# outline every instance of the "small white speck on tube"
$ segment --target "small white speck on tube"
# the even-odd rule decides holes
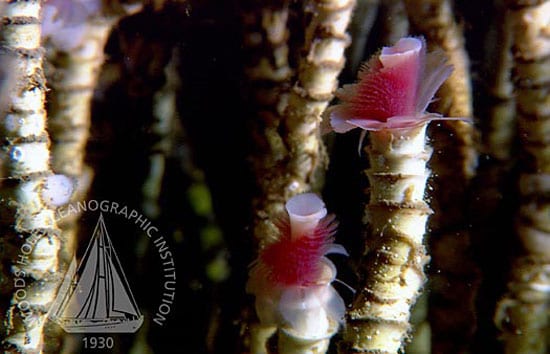
[[[49,206],[55,208],[63,205],[69,202],[71,197],[74,190],[74,183],[72,179],[64,175],[57,174],[49,176],[45,179],[41,195],[44,202]]]

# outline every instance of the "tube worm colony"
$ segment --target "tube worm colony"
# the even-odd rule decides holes
[[[158,330],[150,320],[135,338],[117,342],[116,353],[173,351],[172,335],[185,352],[317,353],[408,352],[407,342],[413,334],[410,309],[429,277],[424,341],[420,339],[421,352],[469,352],[544,353],[548,351],[548,155],[548,1],[482,0],[473,8],[465,2],[446,0],[316,0],[305,1],[205,0],[12,0],[0,2],[0,101],[2,142],[0,200],[0,295],[2,349],[7,352],[61,352],[63,336],[45,324],[45,311],[54,296],[63,265],[73,252],[81,224],[77,217],[54,220],[56,207],[83,199],[88,194],[135,204],[171,235],[178,248],[178,312],[170,325]],[[155,277],[143,242],[126,242],[124,263],[134,260],[139,276]],[[344,266],[344,259],[326,253],[347,253],[333,242],[336,225],[318,195],[303,192],[322,190],[330,210],[336,210],[344,232],[337,238],[350,252],[356,274]],[[329,107],[339,78],[347,83],[368,54],[384,45],[360,71],[358,83],[336,92],[336,106]],[[367,145],[358,158],[353,147],[359,134],[319,135],[331,122],[336,133],[358,129]],[[362,158],[366,167],[365,219],[361,227],[361,190],[349,172],[359,177]],[[336,292],[336,266],[339,277],[357,288],[355,295]],[[201,181],[203,192],[190,192],[185,180]],[[75,337],[65,336],[65,347],[79,344]],[[213,197],[204,216],[201,208],[210,193]],[[246,265],[255,257],[246,286]],[[149,290],[139,284],[138,299]],[[425,274],[429,248],[433,260]],[[147,314],[152,304],[139,301]],[[183,331],[176,323],[194,323]],[[244,156],[249,156],[250,170],[245,169]],[[211,228],[219,220],[222,233]]]

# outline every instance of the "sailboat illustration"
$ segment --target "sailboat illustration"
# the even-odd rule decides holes
[[[103,216],[100,214],[91,239],[80,264],[76,267],[76,257],[73,258],[55,301],[49,312],[49,318],[55,321],[68,333],[132,333],[138,330],[143,322],[143,316],[140,312],[133,296],[117,255],[109,237]]]

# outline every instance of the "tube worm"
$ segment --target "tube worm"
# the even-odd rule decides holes
[[[316,194],[306,193],[291,198],[286,204],[287,216],[277,223],[280,236],[278,240],[265,246],[261,251],[250,272],[250,276],[246,291],[256,296],[256,312],[262,324],[275,327],[279,328],[279,353],[326,353],[331,336],[336,333],[345,313],[345,305],[342,299],[331,285],[336,276],[336,267],[325,255],[331,253],[347,254],[343,247],[332,242],[337,225],[332,215],[327,216],[327,211],[323,202]]]
[[[320,169],[326,162],[320,134],[321,115],[327,106],[337,85],[337,78],[344,65],[344,51],[349,42],[346,32],[355,0],[317,0],[308,2],[302,7],[311,14],[305,32],[303,53],[299,60],[296,81],[289,93],[288,88],[293,72],[290,67],[287,41],[289,34],[285,27],[288,20],[288,1],[281,1],[261,10],[261,30],[247,36],[246,43],[253,47],[255,40],[261,39],[264,52],[257,64],[247,66],[247,74],[256,86],[263,84],[256,92],[256,101],[260,109],[260,131],[255,140],[261,148],[261,156],[253,158],[255,170],[260,181],[260,197],[255,200],[256,211],[254,233],[260,244],[276,240],[277,230],[270,220],[283,211],[284,202],[296,194],[314,189]],[[252,332],[252,348],[266,348],[262,341],[271,334],[272,329],[255,327]],[[248,19],[249,23],[254,23],[253,19]]]
[[[91,104],[101,67],[104,61],[103,49],[114,25],[123,17],[140,9],[140,3],[119,1],[111,1],[107,4],[99,0],[46,0],[43,9],[42,38],[45,44],[47,63],[45,69],[49,90],[47,99],[48,121],[48,128],[52,142],[51,149],[51,164],[54,171],[71,177],[75,182],[76,188],[71,201],[76,202],[85,198],[93,178],[93,170],[85,164],[85,153],[91,121]],[[69,264],[76,248],[79,213],[73,213],[57,221],[62,231],[61,237],[62,241],[60,260],[63,264]],[[47,326],[48,352],[56,352],[60,344],[56,339],[58,326]]]
[[[0,120],[0,133],[2,137],[0,206],[2,215],[0,226],[2,232],[0,252],[1,292],[0,309],[3,319],[0,324],[1,348],[5,353],[39,353],[43,344],[43,330],[48,308],[54,299],[60,279],[58,273],[58,253],[60,246],[60,231],[56,225],[55,210],[57,205],[64,202],[68,192],[65,178],[53,175],[50,166],[50,142],[46,128],[46,112],[44,108],[46,89],[42,65],[44,52],[40,45],[41,31],[40,24],[41,0],[23,0],[4,3],[0,33],[0,50],[11,58],[12,78],[14,84],[4,88],[2,94],[5,98]]]
[[[550,323],[548,314],[550,301],[550,172],[550,76],[548,71],[550,54],[550,1],[508,1],[513,23],[515,66],[515,90],[517,102],[518,127],[521,144],[519,187],[520,204],[515,229],[521,245],[521,253],[512,265],[507,294],[497,305],[495,323],[502,332],[505,353],[547,353],[549,349],[548,328]]]
[[[246,64],[245,72],[250,82],[250,95],[257,112],[252,122],[253,140],[256,148],[254,153],[251,157],[252,167],[257,178],[259,190],[253,202],[254,214],[254,235],[257,241],[261,243],[265,240],[274,240],[278,231],[272,221],[274,217],[284,211],[284,196],[279,192],[284,189],[283,180],[276,178],[279,169],[283,168],[283,163],[287,155],[287,151],[280,133],[280,128],[282,117],[286,104],[291,77],[293,73],[289,63],[288,29],[289,1],[283,0],[273,2],[268,6],[258,7],[257,2],[252,2],[249,7],[244,9],[243,21],[245,26],[244,41],[246,48],[249,52],[250,62]]]
[[[495,15],[489,23],[489,29],[484,40],[484,52],[482,58],[488,86],[483,95],[483,105],[479,111],[480,145],[480,154],[485,157],[480,159],[477,174],[473,181],[470,196],[472,200],[469,214],[472,227],[472,236],[474,255],[483,277],[477,296],[477,321],[475,339],[473,347],[475,351],[486,351],[497,346],[496,332],[492,321],[487,321],[494,316],[494,305],[502,296],[505,290],[506,274],[502,269],[508,269],[514,236],[513,223],[517,195],[515,185],[516,175],[512,172],[518,157],[515,101],[514,86],[512,80],[512,71],[514,63],[512,52],[513,37],[511,16],[503,1],[496,1],[493,8]],[[501,257],[487,257],[487,252],[497,252]]]
[[[243,1],[242,18],[244,31],[243,40],[248,60],[245,66],[245,73],[249,82],[249,96],[254,110],[251,121],[252,140],[255,148],[250,157],[251,166],[257,181],[257,189],[252,201],[253,217],[252,225],[255,241],[261,248],[264,243],[276,240],[278,231],[272,220],[283,212],[284,197],[281,192],[284,188],[284,180],[277,177],[281,172],[287,153],[280,131],[282,116],[287,101],[291,78],[293,74],[289,61],[289,0],[272,1],[269,5],[251,1]],[[275,333],[276,327],[263,325],[249,317],[254,312],[248,308],[243,311],[243,325],[247,327],[242,330],[244,343],[249,346],[252,353],[265,353],[267,340]]]
[[[512,72],[514,64],[514,59],[512,54],[513,36],[512,20],[510,14],[499,1],[499,5],[497,9],[497,17],[494,22],[496,34],[490,40],[495,41],[494,50],[488,53],[487,58],[488,65],[492,65],[488,70],[495,70],[491,78],[491,86],[489,89],[492,103],[489,109],[487,122],[482,122],[482,140],[484,152],[493,158],[502,161],[510,159],[512,152],[512,146],[516,138],[516,111],[515,107],[516,101],[514,94],[514,86],[512,80]]]
[[[436,152],[430,162],[430,168],[434,171],[433,188],[430,192],[432,209],[436,212],[430,221],[431,234],[429,239],[432,256],[431,268],[435,271],[430,278],[430,303],[429,316],[433,329],[432,339],[434,352],[462,352],[469,346],[475,330],[475,297],[479,280],[479,271],[471,256],[471,232],[466,228],[469,203],[468,190],[477,165],[477,154],[475,146],[475,130],[473,125],[465,121],[441,121],[440,126],[430,128],[429,133],[433,141],[433,148]],[[471,81],[469,71],[469,60],[464,43],[463,29],[456,23],[451,0],[433,0],[426,1],[406,0],[407,11],[410,19],[412,32],[423,34],[430,48],[441,48],[455,70],[440,88],[437,101],[431,107],[445,116],[454,117],[473,117]],[[454,247],[455,252],[462,252],[457,257],[465,261],[458,263],[447,253]]]
[[[296,81],[289,94],[288,89],[293,72],[289,63],[288,31],[286,27],[289,14],[289,5],[287,1],[280,1],[261,9],[261,15],[250,11],[243,17],[246,25],[245,43],[253,52],[260,52],[259,58],[246,66],[246,72],[255,87],[255,102],[259,107],[260,120],[254,139],[260,147],[261,155],[253,158],[254,169],[263,181],[260,186],[262,196],[257,201],[255,234],[259,241],[272,239],[277,230],[269,220],[284,210],[284,202],[294,195],[312,189],[318,169],[325,164],[319,124],[321,117],[337,85],[337,77],[344,65],[344,51],[349,42],[346,30],[354,4],[354,0],[309,1],[304,7],[305,11],[311,12],[305,34],[303,53],[299,60]]]
[[[139,4],[125,5],[116,1],[104,6],[100,0],[47,0],[44,6],[43,37],[47,51],[48,62],[50,66],[46,73],[50,91],[48,95],[48,127],[52,141],[52,169],[75,179],[77,188],[72,201],[78,201],[85,197],[92,178],[92,170],[84,165],[86,143],[89,135],[91,102],[101,66],[104,60],[103,49],[113,27],[121,17],[137,11],[140,7]],[[78,215],[74,214],[60,221],[64,242],[62,257],[66,262],[72,257],[76,233]]]
[[[362,67],[357,84],[345,86],[336,93],[341,103],[331,109],[330,118],[334,131],[341,133],[357,128],[370,131],[370,144],[364,149],[369,156],[370,168],[366,173],[370,183],[370,199],[366,209],[366,221],[369,226],[368,251],[364,264],[364,285],[348,312],[343,341],[339,346],[340,352],[372,352],[397,353],[404,344],[409,328],[410,308],[414,303],[425,281],[424,266],[428,260],[423,240],[426,224],[431,210],[423,198],[429,172],[425,167],[432,151],[426,144],[425,133],[429,120],[448,119],[432,113],[426,113],[426,109],[438,88],[452,72],[452,67],[445,64],[445,56],[439,52],[427,53],[423,39],[409,37],[401,39],[392,47],[386,47]]]
[[[283,140],[288,150],[288,157],[284,174],[279,177],[285,180],[284,189],[285,199],[313,188],[319,181],[319,172],[326,162],[326,157],[320,135],[320,128],[321,116],[333,96],[333,92],[337,87],[337,78],[345,63],[344,51],[349,43],[349,37],[346,32],[356,0],[318,0],[308,2],[305,6],[306,10],[311,12],[305,34],[305,46],[303,50],[304,55],[299,59],[297,78],[296,82],[289,95],[288,103],[284,112],[284,128],[286,132],[283,136]]]

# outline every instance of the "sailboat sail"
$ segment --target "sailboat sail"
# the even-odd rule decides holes
[[[109,332],[114,333],[124,333],[135,332],[142,324],[143,318],[134,299],[119,260],[109,237],[103,216],[101,213],[99,219],[95,227],[94,232],[87,249],[69,288],[65,290],[65,294],[60,293],[58,297],[63,296],[59,302],[56,298],[57,307],[56,313],[52,318],[69,333]]]
[[[65,272],[65,277],[58,291],[58,295],[55,300],[48,312],[48,317],[55,321],[60,315],[63,309],[64,309],[62,305],[66,302],[67,295],[70,289],[72,280],[75,277],[77,269],[77,264],[76,257],[73,258],[66,273]]]
[[[111,309],[116,312],[123,313],[134,316],[139,316],[139,312],[137,311],[137,307],[133,298],[131,297],[131,293],[126,290],[127,286],[124,284],[126,279],[119,277],[118,272],[112,272],[113,281],[112,304]],[[115,269],[113,264],[111,269]]]

